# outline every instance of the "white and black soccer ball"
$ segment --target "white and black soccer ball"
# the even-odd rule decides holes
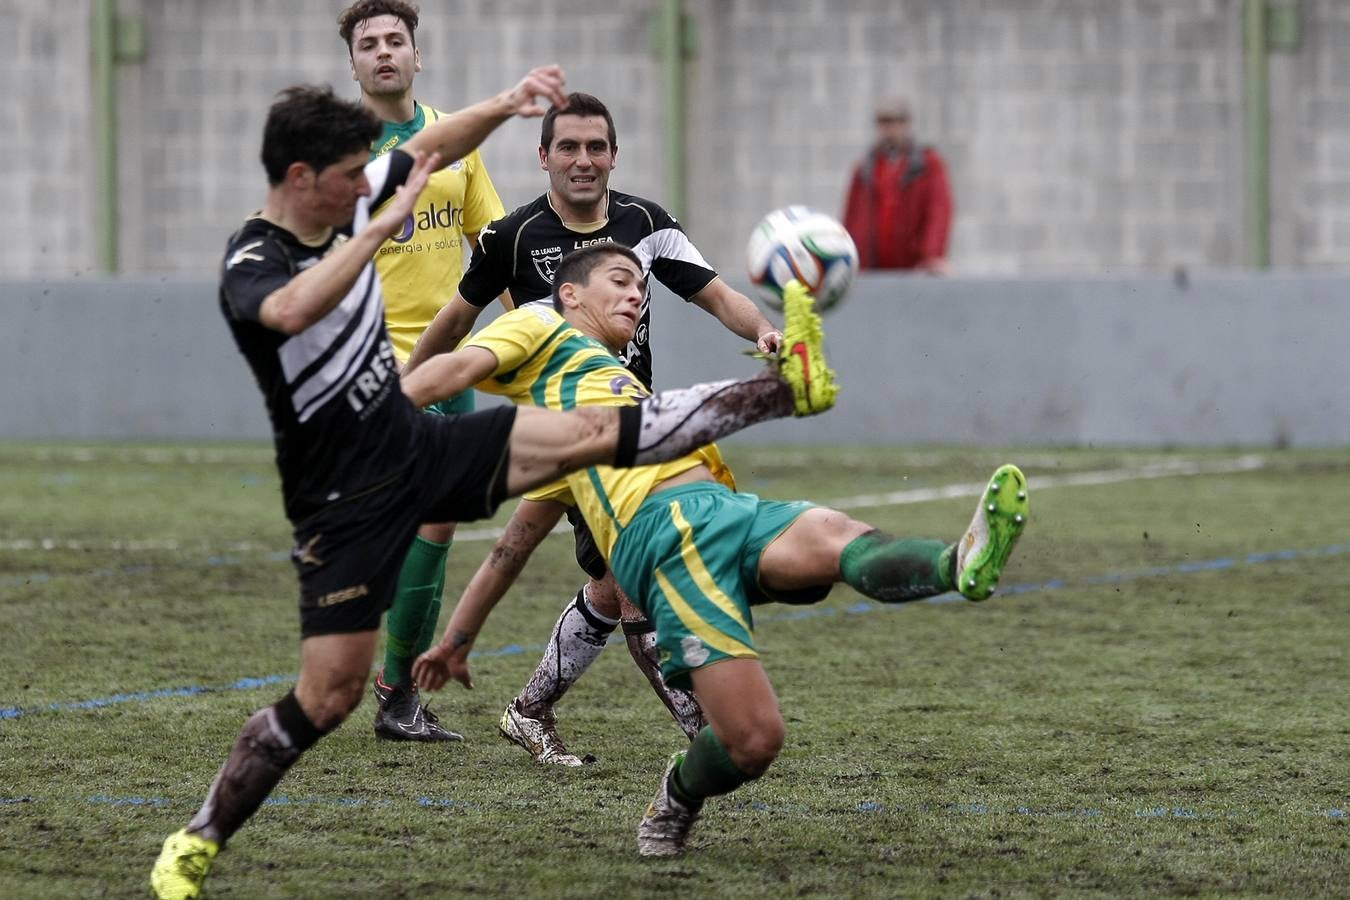
[[[772,211],[755,227],[747,247],[748,274],[763,303],[774,310],[782,310],[782,289],[791,279],[802,281],[816,298],[816,310],[823,312],[838,304],[844,297],[852,283],[859,264],[855,245],[845,228],[831,216],[804,206],[794,205]]]

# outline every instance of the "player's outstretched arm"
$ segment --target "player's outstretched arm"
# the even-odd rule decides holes
[[[430,175],[440,164],[440,156],[417,153],[407,179],[396,188],[396,195],[364,229],[327,255],[317,264],[301,273],[263,300],[260,311],[260,321],[266,327],[291,335],[301,332],[328,314],[343,298],[382,244],[403,227]]]
[[[522,500],[513,514],[503,534],[464,590],[440,643],[419,656],[413,667],[413,677],[420,687],[436,691],[452,678],[469,689],[473,687],[468,657],[477,635],[493,609],[514,582],[532,553],[558,522],[566,510],[563,504],[553,501]]]
[[[481,347],[471,346],[460,350],[436,355],[413,370],[411,360],[401,377],[401,386],[404,393],[415,405],[421,408],[448,398],[471,387],[490,376],[497,367],[497,358],[491,351]]]
[[[419,132],[405,145],[406,149],[440,153],[445,165],[462,158],[476,148],[501,124],[515,116],[530,118],[544,115],[547,104],[566,106],[565,75],[560,65],[550,65],[534,68],[513,88],[436,121]]]
[[[715,317],[732,332],[755,343],[758,350],[765,353],[774,353],[778,351],[782,340],[782,334],[763,314],[755,303],[748,297],[732,288],[718,276],[691,298],[692,302]]]

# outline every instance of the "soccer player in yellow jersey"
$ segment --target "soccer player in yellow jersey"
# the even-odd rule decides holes
[[[431,353],[451,350],[468,334],[480,310],[507,287],[517,304],[550,298],[557,261],[574,249],[610,242],[630,246],[643,261],[643,278],[663,284],[674,295],[705,311],[764,353],[778,350],[781,334],[748,297],[730,287],[709,264],[676,218],[654,201],[611,188],[609,180],[618,163],[618,137],[614,119],[604,102],[592,94],[571,92],[566,105],[549,110],[541,124],[538,152],[541,167],[548,172],[550,190],[490,225],[466,272],[455,299],[441,311],[413,352],[412,365]],[[661,676],[653,625],[622,596],[583,521],[572,512],[567,513],[574,527],[576,559],[590,580],[564,605],[533,674],[503,712],[498,731],[542,763],[579,767],[593,758],[570,752],[557,731],[556,706],[597,657],[620,622],[630,655],[690,740],[707,724],[691,693],[668,685]],[[653,387],[654,359],[651,336],[658,314],[649,290],[634,336],[617,355],[644,386]],[[505,529],[508,535],[542,534],[552,527],[547,496],[531,493],[518,505]]]
[[[464,240],[475,248],[480,231],[505,212],[477,149],[434,173],[403,227],[380,248],[374,260],[384,288],[386,326],[398,365],[405,365],[415,343],[442,307],[454,297],[464,270]],[[446,559],[455,529],[453,522],[422,525],[405,560],[394,602],[386,620],[386,647],[382,670],[372,684],[377,701],[374,728],[377,737],[396,740],[458,741],[462,736],[443,727],[421,701],[409,670],[414,659],[430,645],[440,613]],[[403,0],[360,0],[343,11],[338,20],[340,34],[348,46],[353,79],[361,86],[361,103],[382,119],[383,131],[372,147],[372,159],[403,145],[426,126],[446,115],[413,99],[413,83],[421,65],[415,34],[419,19],[418,7]],[[475,398],[471,389],[429,408],[429,412],[444,415],[472,412]]]
[[[782,748],[785,732],[778,702],[753,645],[751,606],[773,601],[797,604],[819,602],[839,580],[881,602],[906,602],[954,590],[975,601],[991,595],[1028,515],[1026,482],[1015,465],[996,469],[965,534],[956,542],[892,537],[842,513],[803,502],[774,502],[734,491],[734,483],[715,447],[705,446],[672,462],[626,470],[597,465],[566,476],[565,482],[622,589],[655,625],[664,677],[674,685],[691,685],[708,721],[686,750],[674,754],[638,830],[638,852],[648,857],[680,854],[706,797],[722,794],[762,775]],[[554,279],[554,310],[536,303],[508,313],[472,337],[461,350],[433,359],[404,376],[404,389],[413,400],[471,384],[508,396],[514,403],[562,409],[635,403],[647,393],[608,351],[624,346],[637,324],[644,283],[638,257],[627,249],[611,244],[577,251],[562,260]],[[484,621],[525,561],[492,554],[468,586],[440,643],[417,659],[413,671],[421,685],[435,691],[451,676],[471,687],[467,656]],[[792,354],[819,325],[805,290],[795,282],[785,298],[784,357]]]

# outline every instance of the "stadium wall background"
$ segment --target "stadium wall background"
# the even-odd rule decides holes
[[[929,279],[891,275],[863,277],[847,300],[826,318],[827,346],[844,388],[837,409],[819,419],[774,423],[754,428],[743,440],[794,443],[1187,446],[1321,446],[1350,444],[1344,389],[1350,376],[1350,277],[1258,275],[1130,278]],[[204,279],[154,278],[0,282],[0,329],[7,351],[0,355],[0,382],[8,388],[0,412],[0,439],[262,439],[270,436],[262,399],[218,312],[215,284]],[[756,364],[742,355],[746,344],[662,289],[654,299],[654,350],[658,387],[749,374]]]
[[[692,40],[685,71],[688,122],[681,139],[668,140],[665,70],[651,33],[666,0],[439,0],[425,3],[419,96],[436,106],[452,109],[508,86],[530,65],[553,60],[567,65],[573,88],[598,93],[611,104],[620,131],[617,187],[671,203],[672,165],[683,148],[688,177],[687,224],[708,257],[725,272],[740,272],[746,234],[765,210],[794,201],[838,212],[849,166],[869,142],[871,105],[881,93],[911,94],[921,137],[940,146],[952,166],[958,210],[952,261],[964,275],[1116,275],[1239,267],[1247,261],[1243,22],[1253,0],[685,0]],[[275,90],[298,81],[327,81],[355,96],[334,19],[344,0],[50,0],[40,3],[0,0],[0,76],[7,90],[0,139],[12,172],[1,184],[0,277],[57,277],[96,272],[104,234],[116,236],[116,269],[126,275],[209,275],[228,233],[261,201],[263,180],[257,154],[262,117]],[[1347,0],[1286,0],[1299,25],[1295,45],[1270,55],[1270,252],[1275,267],[1326,270],[1345,266],[1350,238],[1350,14]],[[92,10],[110,5],[141,30],[124,30],[116,76],[116,226],[100,232]],[[536,158],[537,124],[516,121],[489,140],[484,154],[508,209],[527,201],[545,188]]]

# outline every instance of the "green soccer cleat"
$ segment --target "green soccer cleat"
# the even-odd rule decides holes
[[[1015,465],[1005,464],[994,471],[969,527],[957,545],[957,588],[962,595],[973,601],[984,600],[994,593],[1004,567],[1028,519],[1028,495],[1025,476]]]
[[[794,395],[794,416],[807,416],[821,413],[833,407],[839,390],[834,373],[826,364],[823,348],[823,334],[820,317],[814,310],[815,299],[801,282],[794,280],[788,283],[783,293],[785,324],[777,362],[780,375],[792,388]]]
[[[201,887],[219,850],[219,844],[191,833],[184,829],[167,838],[151,873],[150,884],[154,895],[161,900],[191,900],[200,896]]]

